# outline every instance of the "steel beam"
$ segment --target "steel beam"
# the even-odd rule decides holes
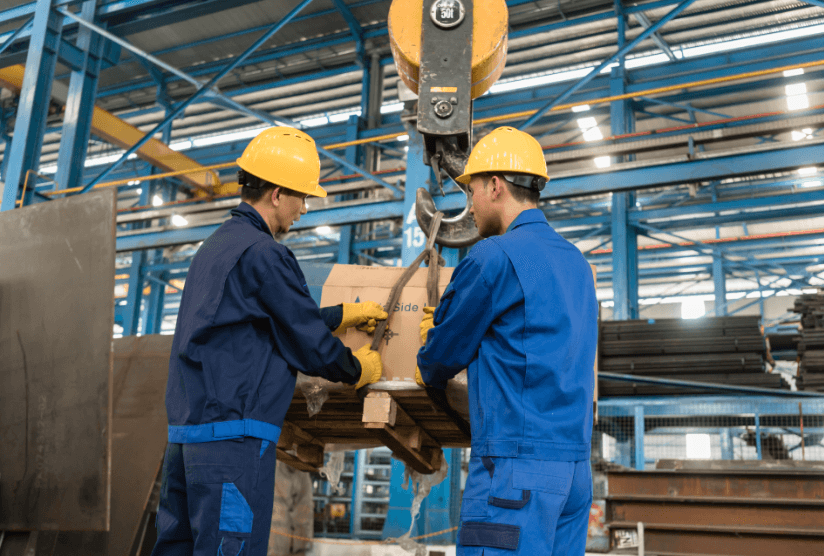
[[[677,16],[696,0],[683,0],[679,5],[653,25],[645,30],[629,43],[623,46],[619,47],[618,51],[603,62],[562,94],[540,108],[522,124],[518,127],[521,129],[526,129],[535,123],[549,110],[565,101],[574,93],[598,75],[603,70],[632,50],[640,43]]]
[[[98,77],[101,65],[101,55],[104,39],[90,30],[81,27],[78,34],[77,45],[84,53],[82,68],[77,71],[72,71],[63,122],[55,181],[60,186],[53,189],[76,187],[82,183],[84,166],[90,135]],[[80,17],[87,20],[93,20],[98,0],[87,0],[81,7]]]
[[[37,170],[39,161],[48,110],[54,72],[62,27],[62,19],[52,7],[56,0],[39,0],[36,7],[26,65],[15,126],[15,130],[9,155],[10,160],[4,182],[0,187],[0,211],[14,209],[18,190],[23,185],[28,171]]]
[[[115,162],[84,187],[83,192],[88,191],[127,159],[129,155],[135,152],[158,132],[162,130],[184,111],[186,107],[202,96],[230,72],[248,58],[248,56],[268,40],[313,0],[303,0],[296,8],[259,38],[243,53],[228,64],[208,82],[201,87],[196,93],[178,105],[162,122],[157,125],[139,141],[131,147]]]

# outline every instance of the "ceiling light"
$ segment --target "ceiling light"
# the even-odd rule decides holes
[[[703,298],[693,298],[689,299],[685,299],[681,304],[681,311],[682,319],[692,319],[699,318],[705,315],[705,306]]]
[[[798,141],[806,138],[807,134],[802,131],[798,131],[794,130],[791,133],[791,137],[793,141]]]
[[[331,233],[331,228],[328,226],[321,226],[316,228],[316,233],[322,235],[326,235]]]
[[[797,170],[798,174],[802,176],[806,176],[813,175],[817,173],[817,168],[815,167],[803,167],[805,168],[800,168]]]
[[[813,180],[815,181],[809,181],[803,182],[801,183],[801,187],[809,188],[810,187],[819,187],[822,185],[822,181],[818,180]]]
[[[790,70],[785,70],[783,73],[784,77],[791,77],[801,75],[805,74],[804,73],[804,68],[798,68]]]
[[[572,111],[577,113],[578,112],[590,111],[590,106],[587,104],[583,104],[585,105],[580,105],[572,107]]]
[[[176,214],[172,216],[172,220],[171,220],[173,225],[179,227],[185,226],[189,223],[188,222],[185,218],[177,214]]]
[[[158,195],[154,195],[152,199],[152,205],[155,206],[160,206],[164,203],[162,198]]]
[[[583,135],[584,141],[597,141],[603,139],[603,135],[598,127],[594,127],[584,131]]]
[[[610,166],[611,162],[611,158],[608,156],[604,156],[600,157],[596,157],[594,160],[596,167],[601,168],[605,168]]]
[[[811,128],[805,128],[801,130],[804,133],[808,135],[812,135],[813,133],[813,129]]]
[[[408,141],[409,139],[409,135],[405,134],[400,136],[396,137],[397,141]]]
[[[584,130],[592,128],[597,126],[597,123],[594,117],[587,117],[585,118],[581,118],[577,120],[579,128]]]
[[[802,82],[803,83],[796,83],[785,86],[786,95],[789,96],[800,95],[808,93],[806,89],[806,84]]]
[[[805,109],[809,108],[809,102],[808,98],[806,94],[790,96],[788,96],[787,99],[788,110],[798,110]]]

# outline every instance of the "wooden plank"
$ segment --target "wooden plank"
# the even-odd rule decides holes
[[[106,530],[110,529],[112,398],[112,342],[114,295],[115,215],[114,190],[104,190],[0,213],[0,381],[3,397],[0,409],[0,530]]]

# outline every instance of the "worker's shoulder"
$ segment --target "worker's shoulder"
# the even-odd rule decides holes
[[[502,247],[496,240],[499,236],[481,240],[473,246],[461,265],[466,266],[467,271],[479,273],[487,283],[494,283],[500,279],[503,273],[506,273],[512,266],[510,259]],[[469,266],[474,267],[470,270]]]

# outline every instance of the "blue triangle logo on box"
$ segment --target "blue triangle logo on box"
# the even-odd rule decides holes
[[[358,297],[357,295],[355,302],[356,303],[360,303],[359,295]]]

